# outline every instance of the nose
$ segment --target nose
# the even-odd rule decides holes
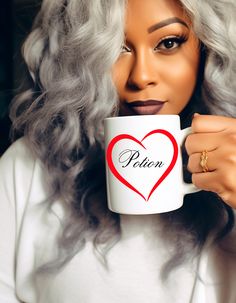
[[[157,76],[157,71],[154,66],[154,59],[152,54],[151,54],[147,51],[143,51],[139,53],[135,53],[134,59],[130,72],[127,85],[128,85],[129,89],[136,90],[140,90],[144,89],[149,86],[154,86],[158,84]]]

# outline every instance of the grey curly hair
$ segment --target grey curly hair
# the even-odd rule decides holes
[[[57,260],[50,262],[43,267],[47,270],[63,267],[84,245],[87,237],[92,235],[95,249],[103,256],[119,240],[120,232],[119,215],[110,212],[106,206],[105,184],[103,122],[104,118],[118,114],[118,96],[111,77],[111,69],[118,57],[124,38],[125,0],[44,0],[31,32],[23,46],[23,54],[31,76],[31,82],[28,89],[15,98],[11,108],[11,117],[15,133],[26,136],[34,153],[45,164],[50,186],[52,203],[59,198],[70,207],[71,212],[66,222],[62,222],[62,233],[58,240],[60,254]],[[202,92],[200,98],[200,102],[207,105],[211,113],[234,116],[236,112],[236,39],[234,33],[236,26],[236,3],[232,0],[180,0],[181,4],[192,21],[193,29],[201,42],[205,52],[204,76],[201,85]],[[217,197],[203,193],[194,197],[201,202],[204,194],[204,203],[186,203],[182,210],[162,215],[165,231],[174,237],[176,250],[172,259],[167,262],[163,271],[165,273],[182,262],[192,254],[198,253],[210,233],[214,230],[223,237],[232,229],[234,219],[231,209],[227,208]],[[209,214],[208,223],[204,222],[203,215]]]

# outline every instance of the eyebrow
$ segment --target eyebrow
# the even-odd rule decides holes
[[[154,31],[171,24],[175,23],[179,23],[183,25],[188,28],[189,28],[187,24],[188,23],[186,23],[182,20],[177,17],[171,17],[173,18],[169,18],[158,23],[148,28],[148,33],[152,33]]]

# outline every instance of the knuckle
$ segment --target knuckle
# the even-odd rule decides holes
[[[231,132],[233,133],[228,134],[228,139],[230,143],[236,144],[236,132]]]
[[[225,159],[230,166],[235,165],[236,165],[236,152],[232,152],[228,154],[227,155],[225,158]]]
[[[192,126],[191,124],[192,129],[194,132],[198,132],[199,129],[201,124],[202,116],[198,115],[200,116],[195,116],[193,120],[192,121]]]
[[[231,195],[229,191],[224,191],[220,193],[218,193],[218,194],[223,201],[225,202],[229,202],[231,198]]]
[[[223,137],[222,135],[222,142],[224,142],[224,144],[226,147],[230,147],[230,146],[234,149],[235,149],[236,143],[236,132],[227,132],[226,135],[225,133]]]
[[[190,173],[193,173],[193,169],[191,163],[188,162],[187,169]]]
[[[225,171],[223,175],[222,173],[222,179],[220,180],[223,180],[223,185],[225,189],[231,190],[235,188],[235,174],[232,174],[232,173],[228,171],[228,172]]]
[[[195,162],[193,156],[189,156],[187,168],[189,172],[194,173],[196,165],[195,166]]]
[[[190,155],[192,152],[193,140],[193,136],[195,135],[192,134],[188,135],[188,136],[185,141],[185,148],[188,154]]]
[[[201,183],[199,181],[199,176],[196,174],[192,174],[192,183],[197,187],[201,188]]]

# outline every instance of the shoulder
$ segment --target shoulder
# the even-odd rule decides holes
[[[34,155],[26,138],[21,138],[12,144],[0,159],[0,197],[5,196],[1,199],[5,200],[6,199],[13,204],[19,205],[28,200],[33,188],[36,185],[37,192],[42,186],[41,184],[43,179],[44,171],[42,163]],[[36,194],[39,195],[39,192]]]
[[[25,138],[21,138],[12,144],[8,149],[2,156],[0,159],[0,177],[1,181],[7,189],[10,186],[17,185],[19,181],[24,180],[27,184],[27,181],[32,175],[36,161],[36,159],[33,155]]]
[[[9,171],[9,168],[14,165],[19,164],[29,167],[33,165],[35,161],[36,160],[31,151],[28,144],[26,139],[25,138],[21,138],[14,142],[6,151],[2,156],[0,159],[0,171],[4,170]]]
[[[27,142],[27,140],[23,137],[24,138],[19,139],[12,144],[3,155],[0,159],[0,168],[4,168],[5,166],[12,165],[12,164],[17,162],[18,163],[25,164],[26,166],[30,164],[32,165],[35,160],[36,160],[31,151]]]

